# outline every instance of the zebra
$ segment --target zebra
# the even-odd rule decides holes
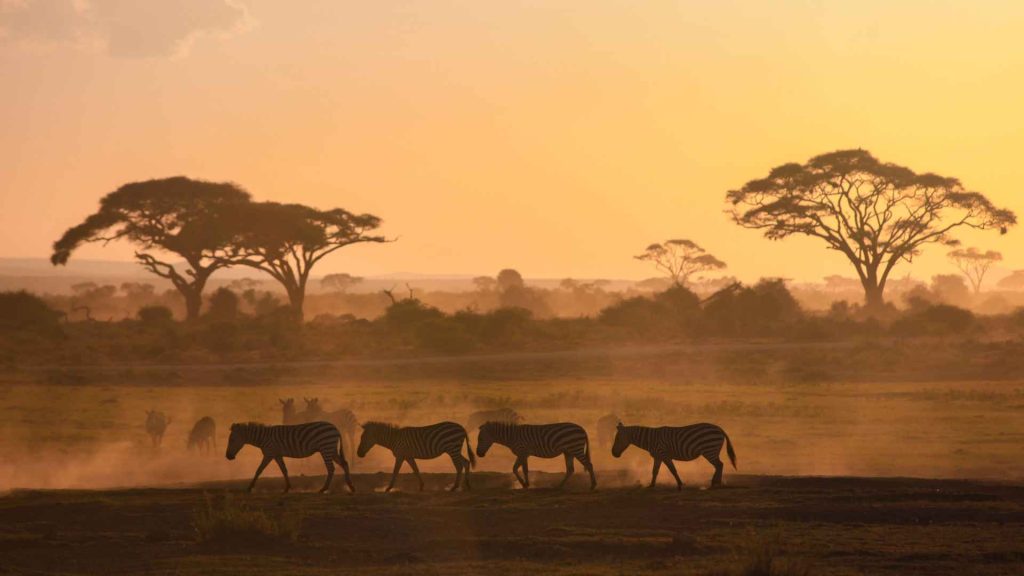
[[[736,456],[729,437],[720,426],[708,423],[701,423],[680,427],[663,427],[625,426],[619,422],[611,454],[617,458],[631,445],[635,445],[645,450],[653,456],[654,462],[650,487],[654,488],[662,462],[669,469],[677,483],[677,490],[681,490],[683,485],[672,460],[690,461],[702,456],[714,466],[715,470],[711,483],[712,487],[720,485],[724,466],[719,456],[724,442],[730,460],[734,469],[736,468]]]
[[[573,459],[579,460],[590,475],[591,490],[595,489],[597,484],[589,453],[589,441],[586,431],[579,425],[567,422],[541,425],[528,425],[497,422],[487,422],[480,426],[478,438],[477,453],[478,457],[484,457],[492,444],[497,443],[508,447],[517,457],[512,471],[516,478],[525,489],[529,487],[528,457],[533,456],[550,459],[564,454],[567,473],[557,488],[562,488],[574,472]],[[520,467],[523,471],[523,477],[517,472]]]
[[[164,412],[153,410],[146,410],[147,416],[145,426],[146,432],[150,437],[154,448],[161,446],[166,429],[172,421]]]
[[[475,467],[476,462],[467,432],[461,425],[453,422],[444,422],[422,427],[401,427],[391,424],[379,422],[367,422],[362,426],[363,430],[357,453],[359,457],[365,457],[369,450],[378,444],[390,450],[396,458],[392,476],[386,491],[392,490],[403,462],[408,462],[419,483],[421,492],[425,487],[415,459],[430,459],[438,457],[445,452],[449,455],[456,469],[456,479],[450,490],[455,492],[465,471],[465,490],[470,489],[469,475],[470,468]],[[468,459],[461,454],[462,443],[466,444]]]
[[[308,421],[312,421],[317,420],[330,422],[336,425],[343,436],[343,440],[347,440],[347,446],[350,451],[355,448],[355,440],[360,424],[354,413],[350,409],[343,408],[330,412],[326,412],[319,404],[319,398],[303,398],[307,406],[305,412],[300,415]]]
[[[471,430],[477,429],[483,424],[487,422],[502,422],[516,424],[522,423],[526,420],[513,409],[505,407],[493,410],[478,411],[470,414],[467,428]]]
[[[617,430],[617,424],[621,421],[617,415],[611,413],[600,418],[597,422],[597,432],[599,445],[603,447],[607,447],[611,445]]]
[[[293,398],[289,398],[287,399],[279,399],[279,401],[282,406],[282,424],[287,425],[297,424],[307,422],[307,420],[304,420],[304,415],[297,414],[295,410],[295,402]]]
[[[187,447],[190,450],[194,448],[198,449],[200,453],[210,454],[216,447],[215,421],[212,417],[206,416],[196,422],[189,436]]]
[[[350,478],[349,466],[340,443],[340,434],[333,424],[326,422],[315,422],[293,425],[275,425],[269,426],[259,423],[232,423],[226,454],[227,460],[234,460],[238,452],[247,444],[260,448],[263,453],[263,459],[248,487],[250,493],[260,475],[271,460],[276,461],[285,479],[285,494],[290,490],[290,482],[283,457],[296,458],[304,458],[320,452],[327,470],[327,479],[320,492],[324,493],[329,489],[333,479],[335,461],[342,467],[349,490],[356,492]]]

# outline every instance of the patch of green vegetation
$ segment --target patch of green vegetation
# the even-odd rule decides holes
[[[245,544],[260,545],[277,542],[295,542],[298,538],[303,516],[296,511],[287,511],[275,516],[270,515],[265,511],[254,507],[244,500],[238,498],[226,492],[222,497],[216,498],[206,494],[203,505],[194,511],[192,523],[198,542],[206,544]]]

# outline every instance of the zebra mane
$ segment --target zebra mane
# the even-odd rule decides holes
[[[263,428],[267,426],[264,423],[252,421],[247,422],[234,423],[230,426],[232,430],[239,428]]]
[[[482,428],[485,426],[492,427],[501,427],[514,428],[520,426],[519,422],[497,421],[491,420],[483,423],[480,427]]]
[[[392,423],[378,421],[367,421],[361,426],[364,428],[372,428],[392,430],[397,430],[401,427]]]

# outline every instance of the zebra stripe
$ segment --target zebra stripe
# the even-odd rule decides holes
[[[736,469],[736,457],[731,442],[723,429],[716,425],[708,423],[701,423],[680,427],[663,427],[655,428],[640,426],[624,426],[620,423],[617,427],[617,431],[612,450],[613,456],[618,457],[631,445],[635,445],[651,454],[654,462],[650,487],[654,487],[662,462],[670,470],[677,482],[677,489],[682,489],[682,482],[673,464],[673,460],[690,461],[702,456],[716,468],[711,482],[712,486],[720,485],[724,467],[719,456],[724,443],[733,468]]]
[[[433,459],[446,453],[450,456],[457,473],[455,481],[450,491],[458,489],[464,470],[465,474],[465,489],[469,489],[469,471],[476,463],[469,441],[468,435],[462,426],[453,422],[444,422],[422,427],[400,427],[390,424],[378,422],[369,422],[363,425],[363,432],[357,452],[359,457],[364,457],[373,446],[380,445],[390,450],[396,458],[392,476],[386,491],[390,491],[393,487],[403,462],[408,462],[419,483],[421,492],[425,487],[415,459]],[[468,459],[461,454],[463,441],[465,442],[468,454]]]
[[[566,474],[558,487],[562,487],[574,473],[573,459],[579,460],[590,475],[592,491],[596,486],[596,479],[589,453],[589,441],[586,431],[579,425],[572,423],[559,423],[539,425],[527,425],[498,422],[488,422],[480,426],[477,449],[478,456],[484,457],[492,444],[496,443],[508,447],[517,457],[512,472],[524,488],[529,488],[528,457],[533,456],[550,459],[564,454],[566,466]],[[518,472],[519,468],[523,468],[523,477]]]
[[[478,411],[470,414],[467,428],[471,430],[476,429],[483,424],[487,422],[502,422],[516,424],[524,422],[524,418],[514,410],[508,407],[492,410]]]
[[[305,458],[318,453],[322,456],[327,470],[327,479],[320,492],[326,492],[330,487],[334,473],[334,463],[337,462],[343,469],[347,485],[351,491],[355,491],[350,478],[349,469],[340,440],[340,434],[333,424],[326,422],[314,422],[305,424],[269,426],[257,423],[234,423],[231,427],[226,456],[228,460],[233,460],[242,447],[250,445],[260,448],[263,453],[263,458],[247,490],[251,491],[258,478],[270,461],[276,461],[285,479],[285,492],[290,491],[290,483],[283,457],[296,458]]]

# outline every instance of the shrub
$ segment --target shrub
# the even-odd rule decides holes
[[[226,288],[221,287],[214,291],[210,297],[208,310],[206,315],[210,318],[217,321],[230,322],[238,319],[240,299],[234,292]]]
[[[194,511],[192,525],[196,532],[196,537],[199,543],[240,543],[257,545],[278,542],[293,542],[297,540],[302,519],[300,515],[285,513],[277,517],[272,517],[262,510],[253,508],[246,501],[237,499],[229,493],[216,499],[206,494],[204,504]]]
[[[38,297],[25,291],[0,292],[0,330],[9,331],[15,331],[30,330],[42,333],[60,333],[59,320],[61,313],[54,310]]]
[[[909,336],[940,335],[952,335],[965,333],[972,327],[975,321],[975,316],[970,311],[954,306],[943,304],[926,306],[919,310],[907,314],[893,323],[891,329],[894,334]]]
[[[151,327],[162,327],[171,324],[173,320],[173,313],[167,306],[146,306],[139,309],[137,313],[137,318],[144,326]]]

